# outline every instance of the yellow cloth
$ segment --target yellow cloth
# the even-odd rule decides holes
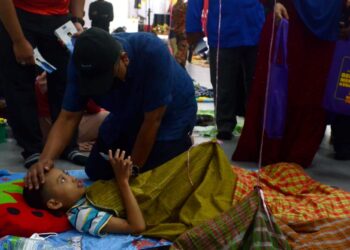
[[[155,169],[144,173],[139,176],[130,183],[131,188],[139,204],[146,222],[147,228],[143,235],[153,237],[158,237],[173,240],[183,232],[212,218],[227,210],[231,207],[234,187],[236,177],[233,172],[229,162],[219,145],[215,142],[208,142],[191,148],[189,154],[186,152]],[[97,207],[115,211],[118,216],[124,217],[125,213],[119,192],[114,179],[109,181],[99,181],[94,183],[87,191],[87,197],[89,201]]]

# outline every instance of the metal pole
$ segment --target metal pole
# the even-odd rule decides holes
[[[150,7],[151,1],[149,0],[148,3],[148,15],[147,13],[148,19],[148,26],[147,31],[150,32],[151,32],[151,28],[150,23],[151,23],[150,19],[151,15],[151,5]]]

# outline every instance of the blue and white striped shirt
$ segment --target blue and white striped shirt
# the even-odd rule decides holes
[[[101,210],[95,207],[84,197],[77,202],[72,208],[67,211],[68,220],[77,231],[81,232],[88,233],[95,236],[104,236],[100,231],[106,225],[109,220],[113,215],[107,212]]]

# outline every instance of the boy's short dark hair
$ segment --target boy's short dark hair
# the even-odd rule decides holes
[[[43,186],[42,185],[38,188],[40,189],[31,189],[31,190],[25,187],[23,190],[23,195],[24,199],[29,206],[33,208],[40,209],[47,209],[46,202],[44,198],[43,190]]]

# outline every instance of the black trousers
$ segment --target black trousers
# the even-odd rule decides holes
[[[4,92],[8,108],[8,119],[17,143],[23,148],[22,156],[25,158],[35,153],[40,153],[43,147],[42,136],[39,124],[38,118],[36,98],[34,89],[35,77],[39,70],[36,66],[22,66],[17,63],[13,51],[12,42],[7,32],[0,22],[0,73],[3,76]],[[60,111],[66,84],[67,66],[69,58],[69,54],[65,48],[61,46],[54,35],[54,30],[69,20],[69,16],[45,16],[30,13],[17,9],[17,14],[25,36],[34,48],[37,47],[44,58],[58,69],[48,76],[48,96],[51,118],[55,121]],[[71,147],[76,147],[73,141]]]
[[[174,158],[189,149],[192,145],[192,143],[190,135],[185,135],[181,138],[176,140],[166,141],[156,141],[146,162],[144,166],[142,167],[141,172],[144,172],[153,169]],[[88,163],[86,164],[85,171],[91,180],[105,179],[107,180],[113,178],[114,176],[112,168],[108,160],[105,160],[100,154],[100,152],[107,153],[109,149],[115,150],[119,148],[126,151],[126,155],[131,155],[131,148],[126,147],[120,143],[113,146],[113,148],[107,148],[103,141],[99,138],[94,145],[92,150],[89,156]]]
[[[217,49],[210,47],[209,55],[210,57],[210,70],[211,82],[213,87],[216,107],[216,123],[219,132],[231,132],[235,127],[237,122],[236,117],[238,115],[243,115],[245,108],[246,102],[255,70],[257,54],[257,46],[241,46],[243,47],[227,48],[222,48],[219,50],[218,81],[218,87],[216,88],[216,79]],[[218,97],[216,101],[216,96]]]
[[[336,154],[348,155],[350,158],[350,116],[346,115],[341,115],[337,114],[334,118],[331,125],[333,138],[333,144]]]

